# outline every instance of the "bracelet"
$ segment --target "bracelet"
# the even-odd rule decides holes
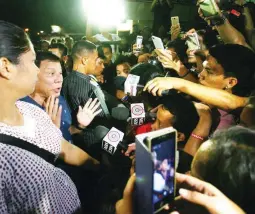
[[[192,132],[191,136],[197,139],[204,141],[204,138],[200,136],[193,133]]]

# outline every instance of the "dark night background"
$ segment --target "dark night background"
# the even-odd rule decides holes
[[[50,32],[50,25],[58,25],[64,28],[66,32],[80,33],[84,33],[85,29],[86,23],[81,0],[0,0],[0,20],[3,20],[11,22],[23,28],[28,28],[32,30],[37,32],[41,30],[48,32]]]

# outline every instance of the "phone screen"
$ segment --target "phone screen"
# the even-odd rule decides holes
[[[163,203],[164,205],[174,199],[175,195],[175,162],[176,146],[175,137],[171,137],[169,135],[157,138],[152,140],[152,144],[151,151],[154,164],[153,181],[153,198],[154,210],[159,210]],[[173,135],[174,133],[169,134]]]
[[[137,50],[141,50],[143,38],[142,36],[137,36],[136,40]]]

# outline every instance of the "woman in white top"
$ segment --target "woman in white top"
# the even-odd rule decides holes
[[[0,134],[16,137],[46,150],[55,155],[55,160],[59,157],[63,158],[66,163],[77,166],[84,165],[91,166],[95,168],[99,166],[99,162],[91,157],[85,152],[64,140],[60,131],[52,122],[50,118],[44,111],[33,105],[19,101],[18,100],[32,93],[35,87],[39,70],[34,63],[36,58],[33,46],[27,34],[20,28],[12,24],[0,20],[0,89],[1,93],[0,116]],[[64,172],[42,158],[33,153],[15,146],[5,144],[0,141],[0,214],[11,213],[77,213],[80,209],[80,202],[75,185],[68,176]],[[91,114],[91,121],[95,114]]]

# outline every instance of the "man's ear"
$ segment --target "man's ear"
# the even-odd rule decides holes
[[[1,77],[9,80],[9,78],[10,80],[12,76],[12,72],[14,68],[13,64],[6,58],[5,57],[1,57],[0,60],[0,75]]]
[[[180,132],[178,132],[177,138],[177,142],[181,142],[185,141],[186,137],[184,136],[186,135]]]
[[[227,83],[226,84],[226,88],[228,89],[232,89],[238,82],[237,78],[233,77],[230,77],[226,78]]]
[[[62,60],[66,63],[68,60],[69,56],[66,56],[62,57]]]
[[[86,65],[88,60],[88,58],[86,57],[82,57],[81,61],[83,65]]]

